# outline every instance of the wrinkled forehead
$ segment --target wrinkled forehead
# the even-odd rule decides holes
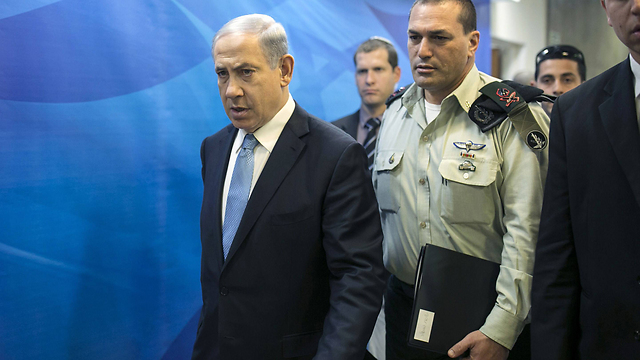
[[[265,56],[257,35],[252,33],[230,33],[219,37],[213,47],[213,58],[216,65],[221,62],[256,62],[267,61]]]
[[[240,50],[246,48],[250,49],[253,48],[259,48],[259,43],[257,34],[245,32],[236,32],[232,33],[227,33],[222,35],[218,37],[213,45],[212,52],[214,54],[229,51]]]

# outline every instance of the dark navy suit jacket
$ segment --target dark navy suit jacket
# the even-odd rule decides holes
[[[640,357],[640,139],[634,99],[633,76],[628,59],[560,97],[554,106],[551,118],[549,166],[533,278],[532,305],[532,351],[534,360],[577,359],[631,359]]]
[[[226,261],[222,257],[221,204],[225,174],[231,149],[237,131],[231,124],[203,141],[201,151],[204,193],[201,217],[202,265],[201,274],[203,306],[192,359],[238,360],[245,359],[292,359],[361,360],[380,308],[384,288],[382,254],[382,235],[377,205],[367,168],[367,159],[362,146],[334,126],[310,115],[297,105],[295,111],[284,128],[253,190]]]
[[[360,110],[359,110],[352,114],[336,120],[331,123],[344,131],[355,139],[357,139],[357,132],[360,119]]]

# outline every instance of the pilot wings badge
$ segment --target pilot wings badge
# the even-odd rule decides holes
[[[461,149],[465,149],[467,153],[472,150],[480,150],[487,146],[484,144],[475,143],[471,140],[465,141],[458,141],[453,143],[456,148]]]

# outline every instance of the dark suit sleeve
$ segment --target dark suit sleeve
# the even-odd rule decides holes
[[[380,308],[384,289],[382,253],[382,233],[377,204],[367,166],[367,158],[362,147],[356,143],[352,143],[343,152],[334,170],[323,205],[323,244],[326,254],[327,264],[331,273],[330,284],[330,309],[326,317],[322,336],[315,359],[337,360],[362,359]]]
[[[206,138],[202,141],[201,145],[200,154],[202,166],[201,171],[201,175],[204,183],[205,177],[205,163],[206,165],[205,158],[205,148]]]
[[[577,359],[578,355],[580,294],[581,290],[571,219],[567,164],[567,145],[563,120],[562,98],[559,98],[554,107],[551,118],[550,135],[549,169],[546,183],[538,244],[537,245],[532,288],[531,330],[532,336],[532,359],[537,360]]]

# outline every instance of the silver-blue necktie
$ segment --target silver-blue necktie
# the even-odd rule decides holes
[[[223,235],[222,239],[224,258],[226,259],[241,220],[249,198],[253,174],[254,164],[254,158],[253,149],[257,146],[258,142],[253,134],[247,134],[244,139],[241,150],[237,157],[228,192],[223,228]]]

